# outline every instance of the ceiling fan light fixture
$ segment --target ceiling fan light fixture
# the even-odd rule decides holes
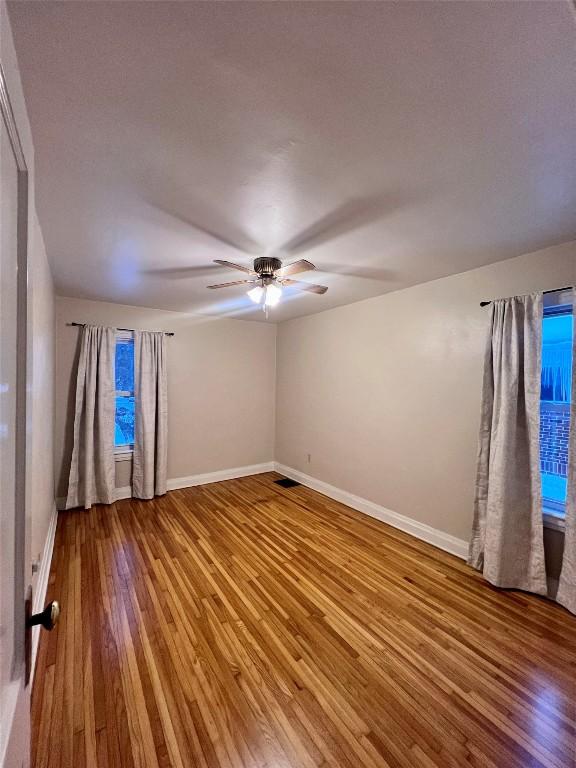
[[[246,292],[248,296],[255,304],[260,304],[262,297],[264,293],[264,287],[258,285]]]
[[[281,297],[282,293],[282,288],[275,284],[270,284],[266,286],[265,305],[269,307],[273,307],[277,305]]]
[[[254,260],[252,269],[248,267],[223,260],[214,260],[217,265],[239,270],[248,274],[253,279],[245,279],[206,286],[210,289],[216,289],[251,284],[253,287],[246,291],[247,295],[253,303],[261,306],[267,317],[269,308],[275,307],[279,302],[283,293],[282,288],[287,286],[298,291],[304,291],[317,294],[324,294],[328,289],[327,287],[293,279],[287,276],[316,269],[312,263],[302,259],[283,266],[281,260],[275,257],[259,257]]]

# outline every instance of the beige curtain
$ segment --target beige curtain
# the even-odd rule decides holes
[[[572,393],[568,458],[568,472],[567,495],[565,513],[565,528],[563,561],[556,600],[572,612],[576,614],[576,331],[575,316],[572,321],[574,325],[572,367]],[[573,312],[576,312],[576,292],[573,288],[572,295]]]
[[[484,373],[473,529],[468,563],[482,572],[488,581],[499,587],[520,589],[545,595],[547,591],[544,556],[539,443],[542,315],[543,309],[542,294],[535,294],[494,301],[491,306],[491,321],[485,354]]]
[[[166,494],[167,460],[167,373],[165,335],[159,332],[135,331],[134,336],[135,386],[135,437],[133,459],[133,496],[142,499],[150,499],[157,495]]]
[[[115,343],[115,329],[88,325],[82,328],[76,388],[73,450],[69,478],[66,509],[82,506],[88,510],[95,502],[108,504],[114,502],[115,477],[114,444],[115,394],[114,377]]]

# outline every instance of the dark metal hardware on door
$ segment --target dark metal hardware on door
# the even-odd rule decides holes
[[[29,627],[40,625],[50,632],[58,622],[60,611],[59,603],[56,601],[52,601],[45,607],[44,611],[30,616],[27,621]]]
[[[35,614],[31,614],[32,606],[32,591],[30,588],[28,594],[25,605],[25,683],[27,686],[30,680],[31,670],[32,636],[32,627],[39,625],[50,632],[55,627],[58,622],[60,611],[59,603],[55,601],[48,603],[42,612]]]

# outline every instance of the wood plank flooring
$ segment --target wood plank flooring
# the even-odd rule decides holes
[[[576,618],[548,601],[520,593],[497,591],[457,559],[303,487],[284,490],[272,482],[278,475],[269,474],[177,491],[153,502],[121,501],[112,506],[60,514],[48,597],[60,599],[63,613],[57,630],[41,638],[33,697],[33,766],[42,767],[314,768],[515,767],[576,767]]]

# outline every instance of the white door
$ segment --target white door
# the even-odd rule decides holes
[[[0,232],[0,767],[5,768],[21,768],[29,765],[30,737],[29,696],[25,668],[26,661],[24,601],[28,587],[26,545],[26,362],[27,268],[26,258],[27,190],[27,177],[2,73],[0,68]]]

